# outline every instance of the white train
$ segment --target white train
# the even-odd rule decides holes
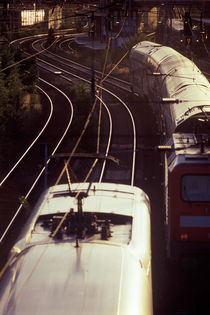
[[[157,117],[162,115],[165,131],[168,139],[167,143],[171,149],[164,156],[164,199],[167,255],[171,260],[180,262],[184,256],[197,257],[197,254],[203,254],[209,252],[210,226],[210,217],[209,213],[210,197],[209,189],[210,185],[210,153],[209,149],[210,115],[210,86],[208,81],[193,62],[171,48],[159,45],[151,42],[145,41],[138,44],[132,48],[130,58],[130,66],[131,80],[133,91],[144,95],[148,98],[153,110],[157,113]]]
[[[139,188],[130,186],[110,183],[77,183],[70,186],[66,184],[58,185],[50,188],[41,196],[20,239],[15,245],[11,253],[11,257],[0,282],[0,315],[10,314],[15,315],[31,314],[29,315],[64,314],[82,315],[86,314],[115,315],[153,315],[151,260],[150,202],[146,194]]]
[[[151,105],[153,111],[162,115],[164,123],[164,129],[168,136],[175,132],[196,133],[207,133],[210,129],[209,117],[210,109],[210,86],[207,79],[193,62],[173,49],[159,44],[147,41],[143,41],[133,47],[130,54],[130,71],[131,89],[136,93],[147,97]]]

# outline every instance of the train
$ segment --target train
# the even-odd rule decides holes
[[[210,138],[208,134],[178,133],[174,133],[168,142],[168,144],[172,149],[165,154],[165,178],[164,183],[165,207],[166,249],[167,257],[172,261],[179,263],[186,260],[195,261],[209,252],[210,246]]]
[[[194,133],[208,133],[210,126],[208,116],[210,112],[210,87],[207,79],[193,62],[172,48],[160,44],[147,41],[142,41],[132,48],[130,54],[130,80],[132,92],[144,96],[148,99],[151,108],[154,113],[163,117],[161,129],[169,138],[172,134],[177,132]]]
[[[168,259],[174,262],[180,262],[187,259],[193,259],[207,253],[210,248],[210,118],[210,86],[207,79],[193,62],[171,48],[147,41],[143,41],[132,48],[130,56],[130,69],[131,83],[133,92],[146,96],[151,109],[160,119],[162,135],[161,139],[164,143],[165,150],[163,156],[164,161],[163,165],[164,199],[163,210],[165,214],[164,225],[165,229],[166,255]]]
[[[109,183],[90,182],[86,183],[58,184],[51,187],[44,191],[37,202],[19,239],[12,249],[8,262],[1,273],[0,292],[0,314],[4,315],[27,314],[39,315],[48,313],[53,314],[71,314],[138,315],[153,315],[151,252],[150,199],[140,188],[128,185]]]

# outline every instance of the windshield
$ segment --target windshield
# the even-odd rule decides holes
[[[192,201],[196,202],[200,201],[205,202],[209,202],[210,200],[210,175],[202,175],[196,174],[198,175],[185,175],[182,177],[181,186],[181,196],[184,201]]]

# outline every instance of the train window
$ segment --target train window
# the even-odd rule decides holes
[[[195,175],[185,175],[182,177],[181,186],[181,196],[184,201],[193,202],[209,202],[210,200],[210,175],[202,175],[197,174]]]

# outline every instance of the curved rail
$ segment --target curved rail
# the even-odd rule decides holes
[[[37,86],[47,97],[50,103],[50,113],[48,118],[46,122],[43,127],[39,133],[33,141],[28,147],[26,150],[19,159],[10,170],[5,177],[1,180],[0,184],[0,188],[8,178],[16,168],[26,155],[37,141],[45,130],[49,123],[53,113],[53,105],[52,101],[47,93],[42,89],[38,86]]]
[[[133,155],[132,162],[131,183],[132,187],[134,183],[135,164],[136,154],[136,130],[135,126],[134,119],[130,110],[126,104],[116,95],[110,91],[105,88],[100,86],[101,85],[97,85],[98,88],[100,88],[114,97],[125,107],[128,112],[130,116],[133,128]],[[8,231],[21,209],[23,205],[20,205],[5,231],[0,239],[1,243]],[[26,199],[28,198],[37,182],[45,170],[45,167],[43,167],[33,184],[29,190],[25,197]],[[73,114],[73,107],[71,101],[69,100],[70,105],[71,103],[72,111],[72,115],[68,126],[66,130],[58,143],[53,151],[52,155],[53,154],[55,153],[58,147],[62,141],[66,133],[70,126]],[[66,70],[62,69],[63,72],[72,76],[79,78],[79,79],[88,82],[90,85],[90,81],[83,78],[77,75],[73,74]],[[103,165],[100,178],[99,181],[102,181],[104,171],[105,167],[105,163],[104,161]],[[109,150],[111,139],[110,135],[107,147],[106,154],[107,155]],[[53,67],[55,66],[53,65],[48,62],[41,60],[43,62]],[[43,81],[53,87],[55,87],[53,85],[46,81],[42,79]],[[112,124],[110,124],[110,133],[111,135]],[[69,79],[62,75],[62,77],[68,80],[70,80]],[[47,164],[51,161],[48,159]],[[109,115],[109,119],[111,119],[110,116],[110,112]],[[60,93],[64,94],[61,90]],[[105,106],[104,101],[103,104]],[[58,90],[60,89],[55,88]]]
[[[53,150],[52,155],[55,153],[63,140],[70,127],[73,117],[73,106],[71,101],[67,95],[62,91],[48,82],[42,79],[40,79],[44,82],[57,90],[66,97],[70,105],[71,109],[71,115],[69,121],[69,122],[63,133]],[[2,242],[9,230],[13,223],[15,219],[19,213],[23,206],[23,204],[22,203],[16,211],[12,219],[5,230],[0,239],[0,243]],[[27,199],[30,195],[33,189],[44,172],[46,168],[46,166],[43,166],[38,175],[30,188],[25,196],[25,199]],[[50,161],[50,158],[48,158],[47,162],[46,160],[46,165],[48,165]]]
[[[132,114],[130,110],[126,104],[115,94],[109,90],[105,88],[100,86],[101,85],[96,84],[96,86],[111,95],[115,98],[125,107],[128,112],[132,123],[133,129],[133,152],[132,167],[131,184],[133,187],[134,183],[135,166],[136,154],[136,129],[134,119]],[[56,68],[64,74],[70,75],[86,82],[89,84],[91,84],[90,80],[88,80],[66,70],[62,68],[55,66],[49,62],[46,61],[40,58],[37,59],[51,67],[55,67]],[[69,80],[63,74],[62,77],[63,78]],[[86,68],[89,70],[90,70],[88,67]]]
[[[110,125],[109,134],[107,146],[105,154],[105,156],[108,156],[108,154],[111,142],[112,128],[112,120],[110,112],[107,106],[104,102],[103,100],[98,97],[97,97],[102,103],[106,110],[108,114]],[[103,163],[103,164],[101,172],[99,179],[99,182],[102,182],[102,179],[104,174],[106,162],[106,158]]]

